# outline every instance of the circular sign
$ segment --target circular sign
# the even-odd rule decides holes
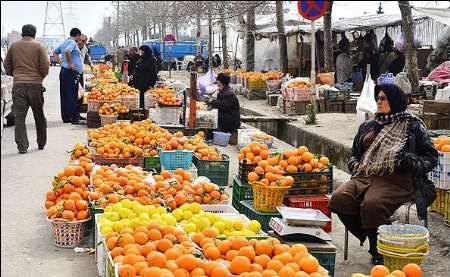
[[[328,1],[319,0],[315,1],[307,0],[309,1],[298,1],[297,6],[299,12],[302,17],[309,20],[316,20],[323,16],[326,11],[327,11],[328,5]]]
[[[163,40],[164,40],[164,42],[172,43],[176,43],[176,39],[174,35],[170,34],[169,34],[165,36]]]

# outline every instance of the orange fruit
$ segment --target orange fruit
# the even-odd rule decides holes
[[[191,277],[198,276],[205,276],[206,274],[204,270],[205,269],[199,268],[195,268],[190,274]]]
[[[290,267],[286,266],[282,268],[279,272],[279,276],[282,277],[291,277],[295,275],[295,270]]]
[[[153,266],[155,266],[161,268],[165,267],[167,262],[167,259],[165,255],[159,252],[155,251],[153,251],[148,254],[146,258],[147,262],[150,267]]]
[[[161,269],[157,267],[149,267],[141,270],[140,275],[142,277],[149,277],[160,276],[161,274]]]
[[[251,263],[250,270],[252,272],[258,272],[262,273],[264,269],[261,265],[257,263],[253,263],[252,265]]]
[[[191,271],[197,267],[200,263],[199,259],[195,258],[192,254],[185,254],[177,259],[176,262],[179,268],[182,268],[190,272]]]
[[[219,259],[221,255],[221,251],[217,248],[213,246],[211,247],[209,247],[204,251],[205,257],[211,260],[215,260]]]
[[[291,254],[289,252],[285,252],[280,255],[280,260],[284,265],[288,265],[286,264],[293,262],[293,258]]]
[[[278,273],[276,271],[267,269],[263,271],[262,274],[263,277],[269,277],[278,276]]]
[[[282,262],[278,260],[271,260],[267,265],[267,269],[273,270],[277,272],[279,272],[284,266]]]
[[[251,182],[255,182],[259,180],[259,175],[258,177],[257,173],[254,172],[250,172],[248,175],[248,181]]]
[[[143,244],[147,243],[148,239],[148,235],[146,233],[142,232],[137,232],[136,234],[135,232],[134,239],[135,237],[135,242],[141,245],[145,245]]]
[[[245,247],[241,247],[243,248],[239,249],[238,254],[240,256],[244,256],[248,258],[252,263],[255,257],[255,252],[253,248],[254,247],[248,246]]]
[[[119,276],[122,277],[132,277],[136,276],[136,272],[135,268],[131,265],[127,264],[122,264],[124,265],[120,265],[119,270]]]
[[[268,255],[264,254],[263,254],[259,256],[257,256],[255,257],[254,262],[257,263],[263,267],[263,269],[266,269],[268,264],[271,260],[271,259]]]
[[[210,276],[213,277],[228,277],[230,276],[230,272],[225,268],[222,266],[217,266],[211,271]]]
[[[306,256],[302,259],[301,260],[299,264],[301,270],[307,272],[307,273],[311,273],[316,272],[319,268],[319,264],[318,260],[314,257],[310,255],[308,256]]]
[[[230,270],[231,273],[239,275],[240,274],[246,272],[248,272],[250,269],[251,262],[250,261],[247,257],[243,256],[236,256],[231,262],[229,266]]]
[[[414,263],[410,263],[403,267],[403,272],[405,273],[406,277],[421,277],[422,275],[422,271],[420,266]]]
[[[160,231],[155,229],[150,229],[152,230],[149,230],[148,236],[150,240],[158,240],[162,239],[162,235]]]
[[[143,269],[148,268],[148,265],[146,261],[142,261],[144,262],[138,262],[135,264],[134,265],[135,271],[136,269],[136,274],[139,275],[140,275],[140,273]]]
[[[391,273],[389,274],[396,277],[407,277],[405,273],[399,270],[396,270]]]
[[[308,148],[305,146],[300,146],[297,151],[298,155],[301,156],[306,152],[309,152]]]
[[[384,277],[384,276],[389,274],[390,272],[388,268],[383,265],[377,265],[373,267],[370,274],[371,277]]]
[[[166,256],[167,260],[175,260],[182,255],[183,255],[183,253],[180,249],[174,248],[170,248],[165,251],[164,254]]]
[[[133,264],[137,263],[137,255],[135,254],[128,254],[124,256],[123,264],[135,265]]]
[[[311,160],[314,158],[313,154],[309,152],[306,152],[302,154],[302,160],[306,162],[312,161]]]
[[[238,251],[236,250],[232,250],[228,251],[225,255],[225,260],[230,261],[230,262],[238,255]]]
[[[296,271],[295,277],[308,277],[311,276],[307,273],[303,271],[298,271],[297,273]]]
[[[326,167],[327,166],[330,164],[329,159],[326,157],[324,156],[320,158],[319,161],[324,166]]]

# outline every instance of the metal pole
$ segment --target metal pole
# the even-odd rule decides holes
[[[196,124],[196,111],[197,91],[197,73],[193,71],[191,71],[190,82],[190,106],[189,123],[188,125],[190,129],[194,129]]]
[[[169,66],[169,78],[171,78],[171,71],[172,59],[171,46],[168,47],[169,51],[169,64],[168,62]]]
[[[318,90],[317,92],[315,88],[316,82],[315,59],[316,44],[315,37],[315,22],[313,19],[311,22],[311,74],[312,92],[313,96],[311,99],[315,112],[317,112],[316,101],[317,98],[318,100]]]

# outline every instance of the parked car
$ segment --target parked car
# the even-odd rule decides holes
[[[13,81],[13,77],[6,75],[6,72],[4,68],[3,60],[6,54],[2,47],[1,54],[1,136],[3,133],[3,129],[5,118],[6,120],[7,126],[13,126],[15,122],[14,117],[13,110],[12,91]]]

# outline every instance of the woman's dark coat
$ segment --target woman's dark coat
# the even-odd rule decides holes
[[[218,124],[219,130],[225,132],[234,133],[240,126],[240,112],[239,101],[235,93],[231,91],[230,86],[225,86],[218,94],[216,99],[209,103],[213,108],[217,108],[219,113],[218,116]]]

